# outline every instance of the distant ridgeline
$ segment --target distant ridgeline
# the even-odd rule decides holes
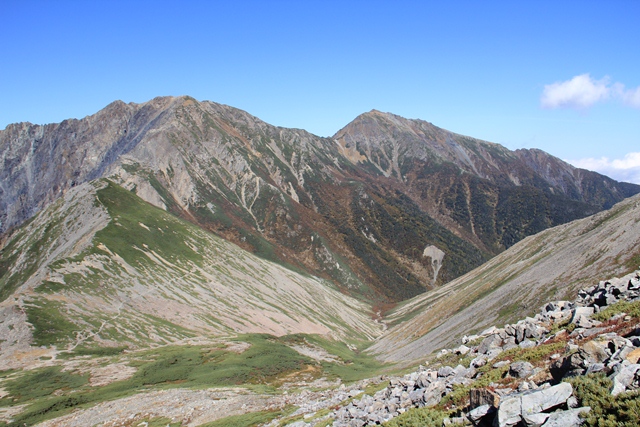
[[[114,102],[91,117],[42,126],[19,122],[0,132],[1,179],[4,188],[0,196],[0,233],[7,234],[80,184],[105,177],[148,202],[265,259],[333,282],[344,292],[369,302],[390,303],[404,300],[459,277],[530,234],[598,212],[640,191],[640,186],[617,182],[599,174],[575,168],[539,150],[509,150],[499,145],[452,133],[421,120],[411,120],[374,110],[356,118],[331,138],[320,138],[305,131],[272,126],[243,111],[228,106],[181,97],[163,97],[140,104]],[[5,277],[13,262],[4,253],[2,263],[3,289],[16,288]],[[21,280],[28,280],[30,272],[22,272]],[[55,254],[35,254],[54,258]]]

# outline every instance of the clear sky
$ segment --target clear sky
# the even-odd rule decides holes
[[[575,164],[598,170],[616,178],[640,183],[640,1],[544,1],[338,1],[324,0],[202,1],[0,0],[0,129],[13,122],[51,123],[93,114],[112,101],[143,102],[160,95],[188,95],[238,107],[274,125],[302,128],[321,136],[330,136],[361,113],[374,109],[428,121],[455,132],[502,144],[510,148],[539,148]]]

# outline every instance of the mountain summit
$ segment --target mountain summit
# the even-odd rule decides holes
[[[508,150],[502,146],[449,132],[422,120],[411,120],[374,110],[358,117],[331,138],[320,138],[303,130],[274,127],[245,112],[231,107],[184,96],[157,98],[142,104],[115,102],[94,115],[42,126],[23,123],[10,125],[0,133],[0,156],[3,166],[0,175],[0,233],[7,234],[77,185],[105,177],[146,201],[269,260],[327,279],[346,292],[369,301],[386,303],[406,299],[459,276],[527,236],[552,226],[592,214],[640,191],[640,186],[617,182],[599,174],[575,168],[539,150]]]

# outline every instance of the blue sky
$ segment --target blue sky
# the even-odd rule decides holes
[[[640,183],[640,1],[374,1],[152,1],[52,1],[0,0],[0,129],[13,122],[49,123],[93,114],[112,101],[143,102],[160,95],[187,95],[239,107],[274,125],[303,128],[321,136],[331,136],[359,114],[374,109],[428,121],[455,132],[503,144],[509,148],[539,148],[576,164],[601,171],[613,177]]]

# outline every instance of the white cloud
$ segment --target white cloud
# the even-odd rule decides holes
[[[557,82],[549,85],[545,85],[541,99],[541,104],[543,108],[554,108],[565,107],[581,109],[587,108],[600,101],[607,99],[610,95],[611,89],[609,83],[609,79],[606,77],[600,80],[593,80],[589,74],[583,74],[574,77],[570,80],[562,82]]]
[[[611,83],[609,77],[605,77],[599,80],[595,80],[588,74],[583,74],[574,77],[568,81],[558,82],[544,86],[540,101],[543,108],[564,108],[585,109],[590,107],[597,103],[613,98],[622,102],[629,107],[640,108],[640,87],[632,89],[626,89],[622,82]]]
[[[629,106],[636,108],[640,108],[640,88],[625,90],[623,89],[620,95],[624,103]]]
[[[577,167],[595,171],[619,181],[635,183],[640,185],[640,152],[627,153],[622,159],[615,159],[611,160],[607,157],[597,158],[587,158],[575,160],[568,160],[569,163]]]

